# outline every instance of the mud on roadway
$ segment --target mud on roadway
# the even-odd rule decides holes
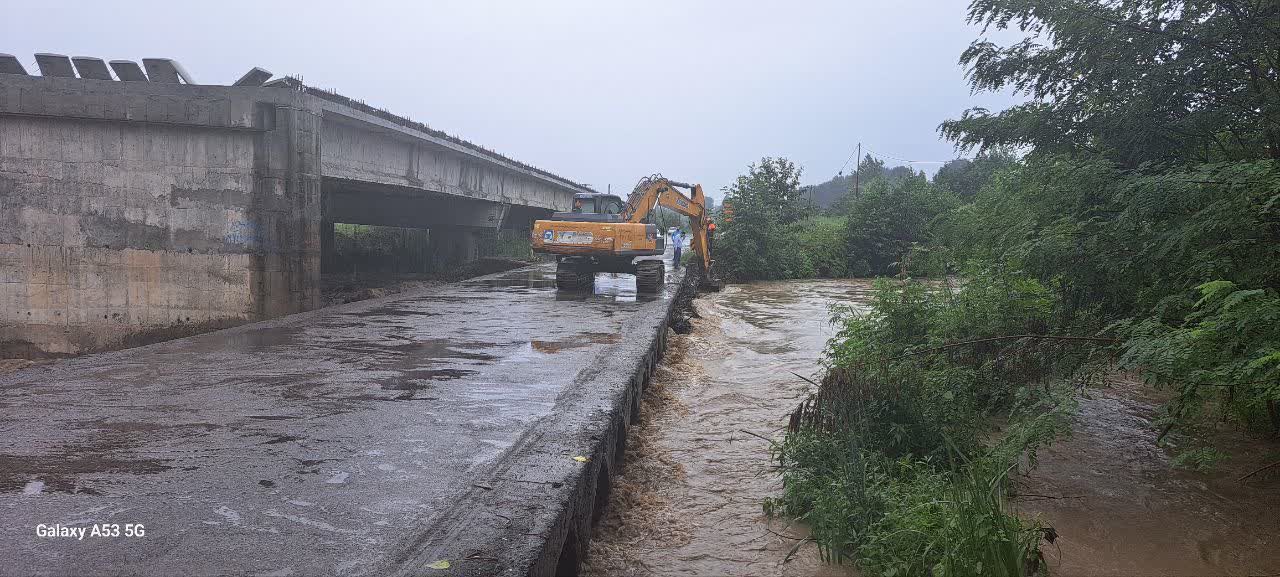
[[[542,574],[577,565],[590,525],[597,486],[608,490],[609,467],[638,389],[655,363],[680,275],[672,274],[664,294],[637,296],[630,276],[600,275],[592,293],[565,294],[554,289],[554,265],[541,265],[448,285],[363,301],[139,348],[54,361],[0,375],[0,575],[205,574]],[[118,536],[50,537],[37,535],[38,528],[89,528],[102,524],[119,526]],[[125,525],[144,526],[144,536],[123,536]]]
[[[700,295],[693,303],[702,318],[694,320],[692,334],[672,336],[666,358],[644,396],[640,423],[631,432],[625,461],[600,529],[592,541],[585,573],[595,576],[755,575],[857,575],[855,568],[822,564],[803,527],[763,515],[762,501],[782,491],[769,459],[769,444],[759,436],[780,440],[788,413],[813,389],[790,372],[811,377],[833,327],[828,323],[830,305],[867,305],[872,283],[858,279],[753,283],[726,287],[723,292]],[[1052,576],[1157,576],[1280,575],[1280,481],[1272,477],[1238,482],[1239,477],[1275,459],[1275,443],[1248,439],[1236,430],[1214,440],[1234,456],[1212,473],[1175,468],[1167,450],[1156,445],[1157,427],[1151,423],[1162,399],[1128,379],[1117,376],[1085,392],[1072,434],[1040,452],[1038,465],[1029,475],[1016,477],[1014,507],[1023,516],[1056,527],[1058,539],[1042,546]],[[1182,438],[1176,441],[1187,447],[1207,440]]]

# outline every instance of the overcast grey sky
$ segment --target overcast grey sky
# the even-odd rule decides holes
[[[974,105],[998,109],[1013,103],[1008,95],[970,95],[957,57],[981,31],[964,23],[967,0],[711,2],[678,1],[608,2],[603,1],[313,2],[224,1],[196,3],[113,0],[106,2],[6,2],[0,51],[17,54],[32,71],[35,51],[129,59],[158,56],[177,58],[200,84],[229,84],[253,66],[302,77],[307,83],[361,99],[598,189],[628,190],[639,178],[657,171],[676,179],[702,182],[713,195],[761,156],[786,156],[804,167],[806,185],[834,177],[858,141],[880,153],[919,161],[954,158],[954,149],[937,135],[936,125]]]

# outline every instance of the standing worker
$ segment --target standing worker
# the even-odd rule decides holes
[[[707,227],[707,250],[709,254],[713,254],[713,247],[714,235],[716,228],[716,224],[712,221],[709,220]]]
[[[674,247],[674,257],[673,268],[679,268],[681,262],[682,246],[684,238],[682,229],[676,228],[671,236]]]

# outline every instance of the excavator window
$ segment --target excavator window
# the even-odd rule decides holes
[[[622,214],[625,208],[625,204],[619,197],[613,196],[590,196],[584,195],[575,197],[573,204],[572,212],[582,214],[595,214],[618,215]]]
[[[601,212],[607,214],[622,214],[624,206],[621,200],[616,198],[608,198],[604,200]]]

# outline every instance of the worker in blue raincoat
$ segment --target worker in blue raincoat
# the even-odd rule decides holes
[[[674,268],[679,268],[681,262],[682,246],[684,239],[684,234],[682,229],[677,228],[671,235],[671,241],[674,246],[673,265]]]

